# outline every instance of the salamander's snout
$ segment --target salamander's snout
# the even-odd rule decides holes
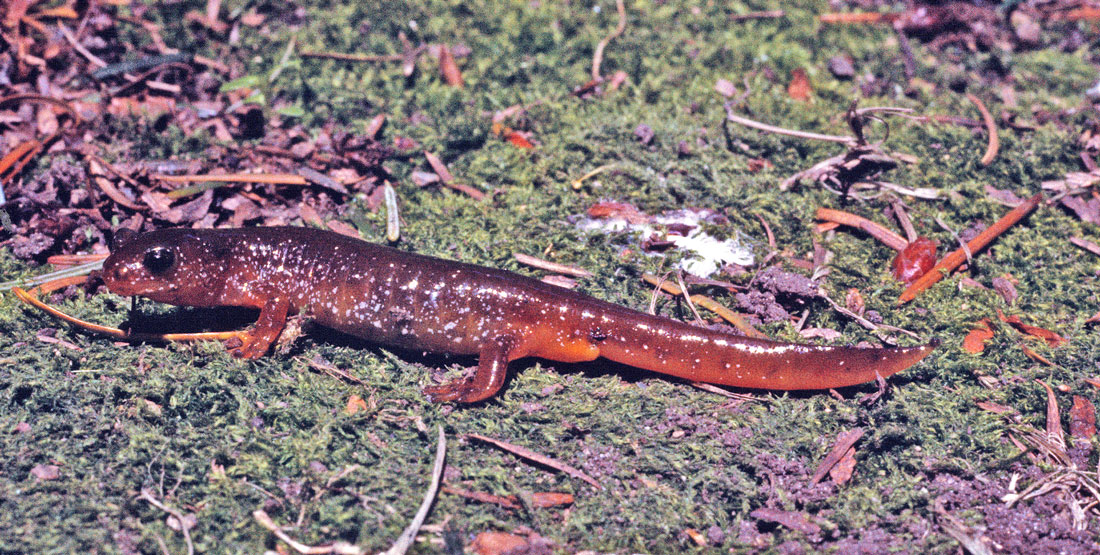
[[[99,277],[110,291],[117,294],[127,296],[141,293],[133,288],[138,283],[136,279],[140,273],[138,269],[120,259],[115,252],[105,261],[102,269],[99,273]]]
[[[176,270],[179,257],[174,246],[154,243],[150,245],[140,241],[129,241],[121,245],[113,245],[112,253],[104,262],[100,277],[109,290],[120,295],[141,295],[146,296],[174,289],[173,283],[181,279]]]

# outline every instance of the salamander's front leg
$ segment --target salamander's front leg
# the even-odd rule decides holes
[[[468,379],[451,381],[438,386],[426,387],[423,391],[430,401],[437,402],[453,401],[463,403],[472,403],[484,400],[492,396],[500,390],[506,378],[508,365],[515,342],[511,336],[504,336],[493,339],[482,346],[479,355],[479,363],[472,377]]]
[[[261,309],[259,317],[252,329],[244,333],[242,344],[238,346],[228,345],[229,351],[234,357],[249,359],[255,359],[264,355],[282,332],[285,327],[290,306],[289,300],[278,297],[274,297],[266,302]]]

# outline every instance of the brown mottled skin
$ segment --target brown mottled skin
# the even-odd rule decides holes
[[[204,230],[170,229],[117,237],[101,274],[109,290],[121,295],[137,295],[172,304],[203,307],[227,305],[260,308],[259,319],[242,344],[230,352],[244,358],[262,357],[283,330],[287,315],[300,312],[323,325],[384,345],[436,352],[480,356],[473,378],[425,389],[434,401],[477,402],[493,396],[502,386],[509,361],[530,356],[565,362],[591,361],[601,356],[621,363],[690,380],[746,388],[785,390],[836,388],[873,381],[877,375],[886,377],[912,366],[931,352],[937,343],[907,348],[859,348],[802,345],[755,339],[707,329],[621,307],[585,295],[505,271],[409,253],[320,230],[290,227]]]

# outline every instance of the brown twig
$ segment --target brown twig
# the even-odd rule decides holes
[[[1069,21],[1092,20],[1096,20],[1100,19],[1100,9],[1093,7],[1088,6],[1070,10],[1065,12],[1051,14],[1049,21]]]
[[[1076,237],[1071,237],[1069,240],[1071,243],[1092,253],[1096,255],[1100,256],[1100,245],[1084,239]]]
[[[917,239],[918,235],[908,215],[904,204],[899,200],[896,199],[891,202],[891,206],[894,214],[905,233],[907,241],[911,243]]]
[[[981,100],[970,92],[965,95],[971,102],[975,104],[982,116],[983,123],[989,134],[988,146],[980,162],[983,166],[988,166],[996,157],[998,153],[1000,144],[996,124],[992,115]]]
[[[278,526],[264,510],[259,509],[253,512],[254,519],[262,526],[267,529],[283,542],[302,555],[326,555],[334,552],[340,555],[358,555],[362,552],[356,547],[344,542],[319,546],[311,546],[298,542],[292,538]]]
[[[818,19],[821,23],[832,24],[862,24],[886,22],[891,22],[899,18],[901,14],[891,13],[863,12],[835,12],[818,15]]]
[[[616,0],[616,7],[618,14],[618,23],[614,31],[598,43],[593,56],[593,61],[591,77],[593,81],[597,81],[601,80],[601,66],[605,49],[611,41],[618,37],[625,31],[626,25],[626,12],[623,0]]]
[[[591,272],[575,266],[556,263],[521,253],[514,253],[515,259],[521,263],[536,268],[552,272],[585,278],[593,275]]]
[[[727,120],[742,125],[762,131],[806,139],[843,143],[849,145],[853,145],[857,144],[857,138],[850,136],[828,135],[802,131],[783,128],[755,121],[738,115],[733,113],[731,104],[727,103],[726,108],[727,116]]]
[[[441,488],[442,492],[472,500],[480,503],[495,504],[513,510],[521,509],[521,505],[511,498],[492,494],[485,492],[475,491],[451,487],[446,485]]]
[[[82,45],[67,27],[58,22],[57,26],[65,38],[73,48],[95,66],[99,68],[105,67],[109,64],[95,55]]]
[[[980,251],[1012,226],[1020,221],[1037,207],[1044,197],[1043,193],[1038,193],[1006,214],[991,226],[967,243],[969,250],[973,253]],[[952,271],[959,267],[967,258],[966,252],[961,248],[946,256],[933,268],[913,283],[903,292],[899,298],[898,304],[903,304],[910,301],[922,292],[941,280]]]
[[[758,401],[767,403],[768,399],[763,397],[756,397],[752,395],[732,392],[714,385],[701,382],[691,382],[690,385],[698,389],[738,401],[747,402]]]
[[[973,253],[970,249],[967,243],[963,241],[960,235],[943,220],[937,216],[934,221],[946,231],[951,234],[959,245],[965,256],[965,259],[968,265],[973,266]]]
[[[163,83],[159,85],[155,84],[160,82],[150,80],[152,77],[170,69],[180,69],[185,71],[189,75],[194,72],[189,64],[178,62],[173,62],[154,67],[143,73],[135,77],[129,83],[122,85],[110,92],[112,96],[120,95],[131,88],[143,83],[151,88],[158,89],[177,94],[181,92],[180,87],[174,85],[167,88]]]
[[[864,434],[863,428],[856,428],[851,430],[845,431],[840,433],[835,444],[830,452],[821,463],[811,478],[810,483],[811,485],[819,483],[829,471],[840,462],[844,455]]]
[[[512,510],[518,510],[523,508],[517,495],[501,496],[478,491],[467,490],[448,486],[443,486],[440,491],[482,503],[493,503]],[[552,492],[532,492],[530,499],[531,506],[538,508],[546,508],[571,504],[575,501],[572,494]]]
[[[220,182],[277,184],[284,185],[308,185],[309,181],[304,177],[294,174],[275,174],[259,173],[253,174],[239,173],[231,174],[202,174],[173,176],[175,175],[153,174],[151,178],[171,183],[187,183],[215,181]]]
[[[921,339],[920,335],[912,331],[883,323],[877,324],[872,322],[841,305],[826,294],[822,292],[819,297],[825,300],[838,312],[852,319],[870,331],[884,330],[904,334],[917,339]],[[881,341],[892,344],[897,342],[886,336],[877,334]]]
[[[441,424],[438,429],[437,449],[433,468],[431,484],[426,492],[422,503],[415,516],[392,547],[380,555],[403,555],[412,544],[429,511],[432,504],[438,492],[443,472],[446,452],[446,437]]]
[[[761,339],[767,339],[767,336],[755,329],[742,317],[707,296],[696,294],[690,297],[692,302],[715,313],[724,319],[746,336]],[[682,289],[677,285],[659,278],[651,274],[643,274],[643,280],[673,296],[679,296],[684,294]]]
[[[575,478],[582,480],[596,488],[602,490],[603,488],[598,482],[579,469],[526,448],[503,441],[478,434],[466,434],[465,437],[479,440],[496,446],[504,450],[521,457],[563,472]]]
[[[439,157],[429,151],[424,151],[424,155],[432,168],[439,177],[441,182],[448,187],[464,193],[476,200],[480,200],[487,196],[483,192],[467,185],[455,182],[454,177]]]
[[[377,139],[378,134],[385,123],[386,119],[385,114],[377,114],[369,123],[365,131],[366,136],[372,139]]]
[[[908,36],[905,31],[904,27],[899,20],[895,20],[892,26],[895,32],[898,42],[899,48],[903,56],[904,74],[907,80],[911,80],[916,74],[917,65]]]
[[[786,16],[785,10],[756,11],[740,14],[730,14],[727,19],[732,22],[738,22],[759,19],[766,19],[781,18]]]
[[[187,548],[188,555],[194,555],[194,547],[190,536],[188,523],[185,520],[183,515],[177,510],[167,506],[157,499],[146,489],[142,489],[140,493],[141,498],[175,518],[183,535]]]
[[[107,167],[106,162],[92,155],[87,155],[85,159],[88,166],[89,174],[92,178],[93,182],[98,186],[100,190],[116,203],[132,210],[139,211],[146,211],[147,207],[136,203],[131,200],[124,194],[108,179],[103,174],[103,170]],[[121,173],[116,169],[111,167],[110,171],[117,176],[121,176]]]
[[[905,249],[908,244],[907,240],[896,233],[872,221],[857,215],[835,209],[819,208],[815,214],[816,219],[857,228],[865,232],[894,250],[901,251]]]
[[[344,61],[361,62],[387,62],[402,61],[405,56],[401,54],[383,55],[373,55],[351,54],[332,52],[321,52],[305,51],[298,54],[304,58],[311,58],[332,59]]]
[[[103,260],[110,255],[104,253],[98,254],[64,254],[54,255],[47,257],[47,263],[62,268],[92,262]],[[82,278],[84,276],[77,276]]]
[[[776,250],[776,241],[774,235],[770,226],[764,218],[764,217],[759,214],[756,214],[757,219],[760,221],[764,229],[769,247],[774,251]]]
[[[682,272],[677,271],[676,274],[677,281],[683,297],[695,318],[695,323],[701,326],[706,323],[699,313],[695,306],[695,305],[687,291],[687,287],[683,280]]]

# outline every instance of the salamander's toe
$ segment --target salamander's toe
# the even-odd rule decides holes
[[[477,388],[473,387],[469,380],[457,380],[452,382],[448,382],[437,386],[432,386],[424,387],[422,391],[429,401],[437,403],[446,402],[469,403],[480,401],[484,399]]]

